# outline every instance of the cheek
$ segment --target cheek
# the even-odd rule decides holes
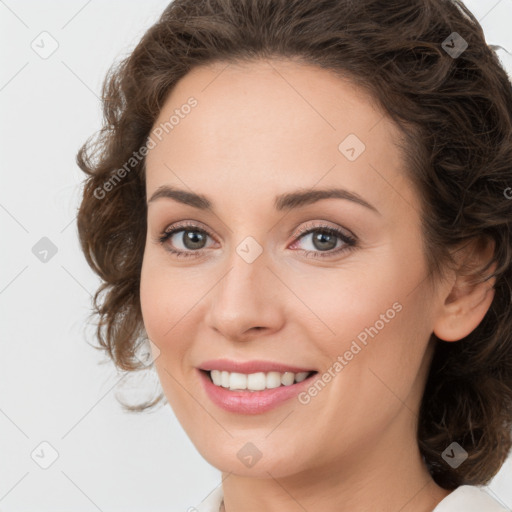
[[[381,430],[403,407],[403,401],[411,399],[410,407],[414,408],[417,397],[418,380],[429,336],[428,309],[421,286],[411,294],[411,283],[421,270],[408,268],[406,274],[403,267],[388,260],[389,265],[384,265],[386,272],[375,272],[355,280],[347,274],[322,288],[311,288],[307,297],[310,304],[315,304],[315,311],[323,322],[315,318],[314,323],[306,319],[303,324],[309,331],[309,338],[325,356],[321,376],[325,377],[326,390],[318,393],[321,398],[312,398],[307,408],[312,416],[323,415],[326,425],[342,425],[331,431],[332,438],[342,443],[347,437],[362,440],[378,435]],[[320,326],[313,331],[309,326]]]
[[[360,374],[354,381],[361,385],[362,376],[369,368],[379,372],[390,382],[405,390],[411,384],[420,365],[429,338],[430,316],[429,300],[424,285],[420,285],[425,274],[418,247],[406,254],[405,250],[395,250],[388,246],[373,254],[373,264],[361,260],[339,271],[325,273],[325,279],[316,274],[309,277],[303,277],[295,290],[299,297],[305,297],[310,311],[304,311],[302,324],[309,333],[309,337],[327,357],[325,361],[326,368],[331,366],[341,355],[347,362],[343,369],[351,367],[350,373]]]
[[[151,253],[146,252],[144,257],[141,271],[140,288],[140,299],[142,315],[145,328],[149,338],[153,340],[160,346],[162,340],[167,338],[166,334],[173,325],[175,317],[171,312],[174,304],[178,299],[167,279],[164,272],[159,271],[159,265],[155,260]]]
[[[337,352],[361,333],[360,339],[364,339],[365,329],[377,323],[379,331],[387,329],[401,313],[397,312],[404,297],[408,276],[399,275],[401,266],[388,251],[374,251],[371,262],[354,258],[354,262],[349,262],[338,269],[325,269],[325,273],[317,270],[303,274],[300,279],[295,278],[294,291],[307,307],[298,304],[297,311],[302,310],[301,322],[311,333],[318,333],[318,340],[332,353]]]
[[[180,330],[185,326],[185,321],[177,322],[183,315],[179,313],[180,292],[173,292],[173,287],[159,265],[151,262],[151,257],[145,257],[141,270],[140,291],[140,299],[143,322],[148,338],[159,348],[159,356],[155,360],[155,367],[166,398],[173,408],[180,408],[183,397],[180,398],[180,390],[171,375],[176,375],[183,360],[183,356],[186,351],[186,346],[179,340],[185,340],[186,336],[180,336]]]
[[[158,299],[158,295],[154,281],[151,278],[150,274],[143,269],[141,274],[140,291],[140,299],[142,315],[145,328],[149,338],[153,339],[157,338],[156,334],[162,330],[161,322],[165,316],[163,313],[163,303]]]
[[[173,268],[168,265],[159,253],[150,248],[144,257],[141,271],[140,288],[140,299],[143,322],[148,336],[160,349],[162,357],[158,358],[156,362],[157,366],[163,364],[170,368],[183,364],[197,325],[197,312],[200,307],[200,302],[209,287],[196,284],[205,281],[192,277],[178,268]]]

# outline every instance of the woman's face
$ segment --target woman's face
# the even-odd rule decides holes
[[[433,348],[429,340],[440,299],[429,289],[420,229],[419,200],[406,175],[397,142],[398,131],[358,88],[322,69],[289,61],[273,60],[240,65],[222,63],[194,69],[179,82],[166,101],[154,126],[147,164],[148,231],[141,276],[141,305],[147,336],[161,351],[155,362],[163,390],[180,423],[204,458],[220,470],[261,477],[286,477],[318,466],[347,468],[396,453],[416,454],[417,413]],[[208,368],[205,362],[220,359],[236,362],[264,361],[319,372],[300,383],[258,392],[222,389],[209,382],[198,368]],[[151,199],[160,186],[180,190],[184,194]],[[273,373],[267,381],[251,376],[250,383],[276,385]],[[226,385],[236,387],[239,378],[227,375]],[[237,372],[243,374],[260,373],[256,367]],[[162,244],[158,237],[177,228]],[[321,191],[346,190],[330,197]],[[210,204],[194,199],[193,194],[204,196]],[[274,401],[284,391],[287,399]]]

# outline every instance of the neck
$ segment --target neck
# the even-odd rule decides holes
[[[451,492],[440,487],[434,482],[424,464],[419,451],[411,458],[411,452],[417,444],[404,443],[396,450],[382,449],[377,453],[374,446],[351,456],[337,464],[319,466],[309,471],[278,478],[256,478],[227,473],[222,473],[224,502],[220,512],[255,512],[263,510],[270,512],[294,512],[298,510],[324,510],[372,512],[378,508],[379,512],[431,512]]]

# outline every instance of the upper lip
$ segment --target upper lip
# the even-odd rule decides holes
[[[291,372],[295,373],[316,371],[312,369],[284,364],[282,363],[262,360],[240,361],[234,361],[226,359],[218,359],[214,360],[203,361],[198,368],[202,370],[216,370],[234,372],[248,374],[260,372],[267,372],[274,371],[282,373],[287,372]]]

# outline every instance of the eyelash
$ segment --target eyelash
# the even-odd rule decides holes
[[[307,257],[320,258],[328,258],[346,251],[352,251],[357,245],[357,239],[344,233],[340,230],[327,225],[319,225],[317,226],[301,228],[295,236],[295,241],[299,240],[309,234],[319,232],[323,234],[333,235],[339,237],[346,245],[335,250],[325,251],[315,251],[299,250],[299,252],[307,253]],[[185,223],[173,227],[171,230],[164,230],[154,241],[162,245],[175,234],[181,231],[193,231],[213,237],[209,232],[192,223]],[[205,249],[181,251],[166,247],[165,249],[178,257],[199,257]]]

